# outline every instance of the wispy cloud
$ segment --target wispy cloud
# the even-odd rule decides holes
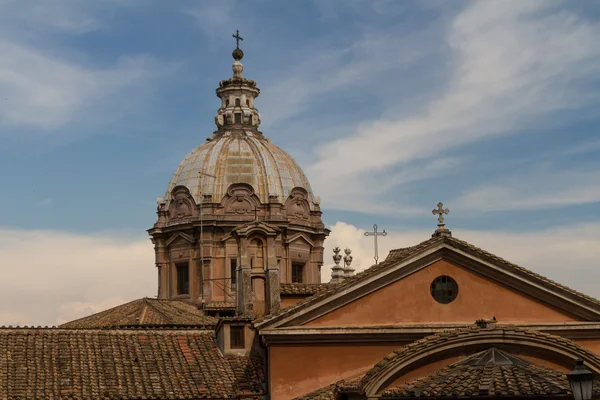
[[[0,60],[0,91],[3,95],[0,113],[0,134],[11,134],[10,126],[21,125],[29,125],[45,128],[54,128],[71,121],[78,116],[78,112],[95,104],[126,89],[139,87],[161,74],[163,66],[148,56],[124,57],[113,67],[98,69],[82,66],[44,54],[39,51],[12,43],[0,42],[0,52],[4,55]]]
[[[60,36],[52,36],[59,33],[67,37],[80,35],[103,27],[106,10],[119,5],[131,5],[134,0],[105,0],[91,3],[66,0],[54,0],[32,4],[11,0],[0,0],[0,31],[3,37],[0,41],[0,99],[0,135],[12,134],[17,126],[28,126],[46,130],[55,128],[76,120],[106,120],[107,114],[105,105],[113,103],[115,114],[124,106],[144,99],[145,89],[150,83],[172,71],[172,66],[164,64],[148,55],[124,54],[112,64],[99,67],[90,64],[83,55],[61,44]]]
[[[350,47],[332,51],[328,48],[310,58],[310,62],[290,69],[289,76],[264,92],[272,91],[273,101],[263,99],[262,107],[278,118],[291,119],[304,111],[318,95],[337,93],[345,96],[348,87],[368,87],[361,94],[378,93],[390,87],[397,87],[397,98],[386,98],[376,118],[364,119],[342,137],[338,134],[330,135],[328,116],[323,114],[318,139],[325,142],[316,148],[316,161],[306,169],[315,191],[323,197],[325,207],[354,210],[372,202],[374,181],[383,184],[388,192],[403,185],[402,178],[392,184],[399,171],[413,169],[444,157],[445,153],[482,140],[503,135],[525,134],[535,125],[537,129],[558,126],[567,122],[558,112],[584,108],[598,101],[599,97],[587,83],[600,76],[600,25],[570,10],[566,2],[471,2],[446,24],[443,37],[435,37],[429,29],[419,35],[404,37],[401,42],[389,40],[390,31],[371,29],[364,48],[370,51],[361,53],[362,46],[360,40]],[[439,81],[436,88],[429,88],[429,95],[416,97],[418,104],[407,104],[406,99],[412,96],[404,91],[408,73],[418,77],[421,71],[406,71],[412,61],[425,57],[429,50],[444,58],[438,65],[445,65],[447,79]],[[387,213],[388,208],[382,203],[377,209]],[[449,170],[439,167],[438,174],[445,174]],[[355,51],[365,57],[349,57]],[[345,182],[337,186],[331,182]]]
[[[569,171],[567,170],[557,171],[545,169],[536,169],[525,173],[512,176],[471,189],[452,202],[457,209],[468,210],[472,212],[519,210],[535,210],[561,207],[565,206],[600,202],[600,173],[596,170]]]
[[[53,200],[52,198],[45,198],[47,199],[40,200],[37,204],[42,207],[47,207],[51,205]]]

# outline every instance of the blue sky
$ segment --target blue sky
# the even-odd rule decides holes
[[[4,195],[0,197],[0,234],[18,236],[20,245],[0,246],[0,257],[35,271],[43,261],[73,250],[69,243],[79,239],[113,244],[125,252],[132,243],[145,243],[143,262],[130,260],[125,264],[144,263],[150,277],[138,292],[155,291],[151,249],[144,232],[155,220],[156,197],[163,195],[171,175],[186,154],[212,134],[218,102],[214,92],[219,80],[231,76],[232,33],[239,29],[243,38],[245,76],[256,80],[262,92],[256,103],[262,115],[261,129],[272,141],[292,154],[304,169],[321,201],[326,224],[337,227],[329,244],[355,245],[358,263],[370,245],[361,234],[375,223],[393,233],[382,246],[387,249],[426,239],[437,223],[430,211],[439,200],[452,210],[447,224],[461,239],[480,239],[506,258],[536,262],[520,243],[571,244],[561,262],[595,246],[577,240],[599,233],[600,169],[600,5],[594,2],[538,1],[459,1],[323,0],[287,2],[263,0],[250,1],[50,0],[0,0],[0,180]],[[101,306],[99,298],[84,292],[49,303],[57,308],[76,303],[89,311]],[[31,247],[32,237],[57,240],[47,254]],[[595,253],[577,264],[594,278]],[[134,296],[125,288],[108,296],[115,301]],[[42,258],[19,258],[14,249],[22,249]],[[97,261],[114,266],[123,261],[108,259]],[[25,321],[7,313],[5,320]],[[540,261],[533,268],[550,264]]]

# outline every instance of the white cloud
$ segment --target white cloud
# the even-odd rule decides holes
[[[0,0],[0,82],[0,134],[12,134],[17,126],[37,127],[47,130],[59,127],[75,120],[103,122],[118,118],[122,109],[131,110],[133,104],[141,104],[147,100],[147,90],[156,79],[171,72],[173,67],[162,63],[150,56],[125,54],[120,57],[111,65],[100,67],[90,65],[88,56],[62,45],[61,39],[104,28],[105,18],[115,11],[115,7],[135,4],[138,0],[101,0],[97,2],[86,2],[70,0],[50,0],[42,2],[25,2],[13,0]]]
[[[151,242],[145,238],[128,238],[121,236],[79,235],[53,231],[36,231],[5,229],[0,231],[0,268],[3,278],[0,284],[0,325],[51,325],[58,324],[138,298],[156,296],[157,275],[154,263],[154,254]]]
[[[453,231],[454,236],[535,272],[589,295],[600,298],[600,289],[597,284],[600,277],[598,262],[600,258],[600,247],[597,239],[600,235],[600,223],[560,227],[551,230],[524,232],[496,231]],[[364,270],[374,263],[373,238],[364,236],[364,230],[343,222],[338,222],[329,228],[333,231],[325,243],[325,264],[322,270],[322,281],[327,282],[331,279],[332,253],[333,247],[338,246],[343,249],[349,246],[354,257],[353,266],[357,272]],[[390,249],[412,246],[430,238],[432,231],[411,231],[404,233],[391,233],[379,239],[380,261],[385,259]]]
[[[474,212],[481,211],[532,210],[543,208],[554,208],[571,205],[600,202],[600,172],[594,169],[579,171],[562,170],[557,172],[551,169],[541,168],[506,178],[469,190],[451,203],[456,204],[455,208]]]
[[[407,116],[398,101],[386,102],[381,112],[382,118],[362,122],[352,133],[319,146],[316,152],[317,160],[307,170],[315,191],[323,197],[325,207],[356,210],[369,203],[372,196],[373,182],[385,183],[401,169],[417,169],[420,163],[426,164],[442,156],[445,151],[490,137],[528,131],[534,120],[536,128],[563,123],[557,111],[585,107],[599,100],[598,95],[583,83],[600,75],[600,24],[583,18],[563,7],[566,3],[534,1],[528,2],[481,2],[471,2],[448,26],[445,39],[451,53],[446,63],[450,67],[449,80],[441,85],[439,95]],[[327,92],[340,90],[336,77],[341,71],[345,83],[360,75],[362,82],[369,82],[368,76],[378,77],[393,70],[402,71],[402,65],[388,60],[403,51],[393,42],[380,39],[388,34],[376,32],[370,36],[370,43],[386,43],[385,52],[374,51],[367,57],[344,63],[342,56],[328,55],[312,57],[310,61],[333,58],[333,62],[313,62],[303,74],[293,68],[288,79],[278,85],[282,93],[289,93],[292,86],[297,100],[292,99],[289,111],[277,109],[276,115],[288,116],[302,111],[302,102],[320,91]],[[421,36],[403,38],[406,48],[411,48]],[[383,203],[378,208],[382,213],[388,210]],[[428,39],[424,47],[432,44],[431,38],[424,34]],[[380,90],[381,85],[372,85],[371,90]],[[320,137],[329,137],[326,127]],[[391,78],[384,85],[396,85]],[[443,174],[448,169],[440,168],[436,173]],[[331,182],[345,182],[335,186]],[[401,181],[392,186],[403,185]],[[551,113],[553,118],[545,118]]]
[[[124,57],[113,67],[98,69],[81,66],[52,56],[28,47],[0,40],[0,53],[4,55],[0,59],[0,93],[2,93],[0,113],[0,127],[4,126],[0,133],[11,134],[10,126],[21,125],[30,125],[45,128],[53,128],[81,117],[80,111],[85,109],[88,116],[94,105],[127,89],[138,88],[166,71],[162,65],[148,56]]]
[[[151,241],[142,237],[128,237],[115,231],[92,235],[83,235],[52,231],[41,231],[2,229],[0,233],[0,271],[4,279],[0,283],[0,325],[54,325],[88,315],[137,298],[155,296],[157,288],[157,275]],[[585,224],[537,232],[513,232],[469,231],[453,232],[457,237],[573,288],[593,296],[600,296],[597,265],[600,254],[597,238],[600,234],[600,224]],[[322,272],[322,280],[326,282],[330,280],[332,261],[332,247],[351,248],[354,259],[352,266],[360,271],[373,264],[373,238],[364,236],[364,230],[343,222],[332,225],[332,232],[325,244],[325,266]],[[391,233],[379,239],[380,261],[384,259],[390,249],[414,245],[430,237],[431,231],[411,231],[404,233]]]

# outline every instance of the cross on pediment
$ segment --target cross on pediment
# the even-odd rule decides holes
[[[449,214],[450,210],[449,209],[445,209],[443,208],[443,204],[442,202],[438,202],[437,207],[437,209],[433,209],[432,212],[433,215],[438,215],[438,227],[441,228],[445,226],[444,219],[444,213],[445,215]]]

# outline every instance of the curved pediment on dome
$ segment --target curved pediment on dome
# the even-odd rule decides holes
[[[308,200],[308,192],[304,188],[300,187],[296,187],[291,190],[289,195],[285,203],[285,208],[288,218],[292,218],[304,220],[308,220],[310,213],[310,204]]]
[[[225,196],[222,198],[221,203],[223,205],[225,214],[248,215],[254,215],[256,209],[261,207],[260,199],[256,195],[252,186],[244,183],[239,183],[230,185]]]
[[[171,192],[171,196],[173,200],[170,202],[168,210],[171,219],[178,219],[195,216],[196,204],[188,188],[182,185],[177,185]]]

